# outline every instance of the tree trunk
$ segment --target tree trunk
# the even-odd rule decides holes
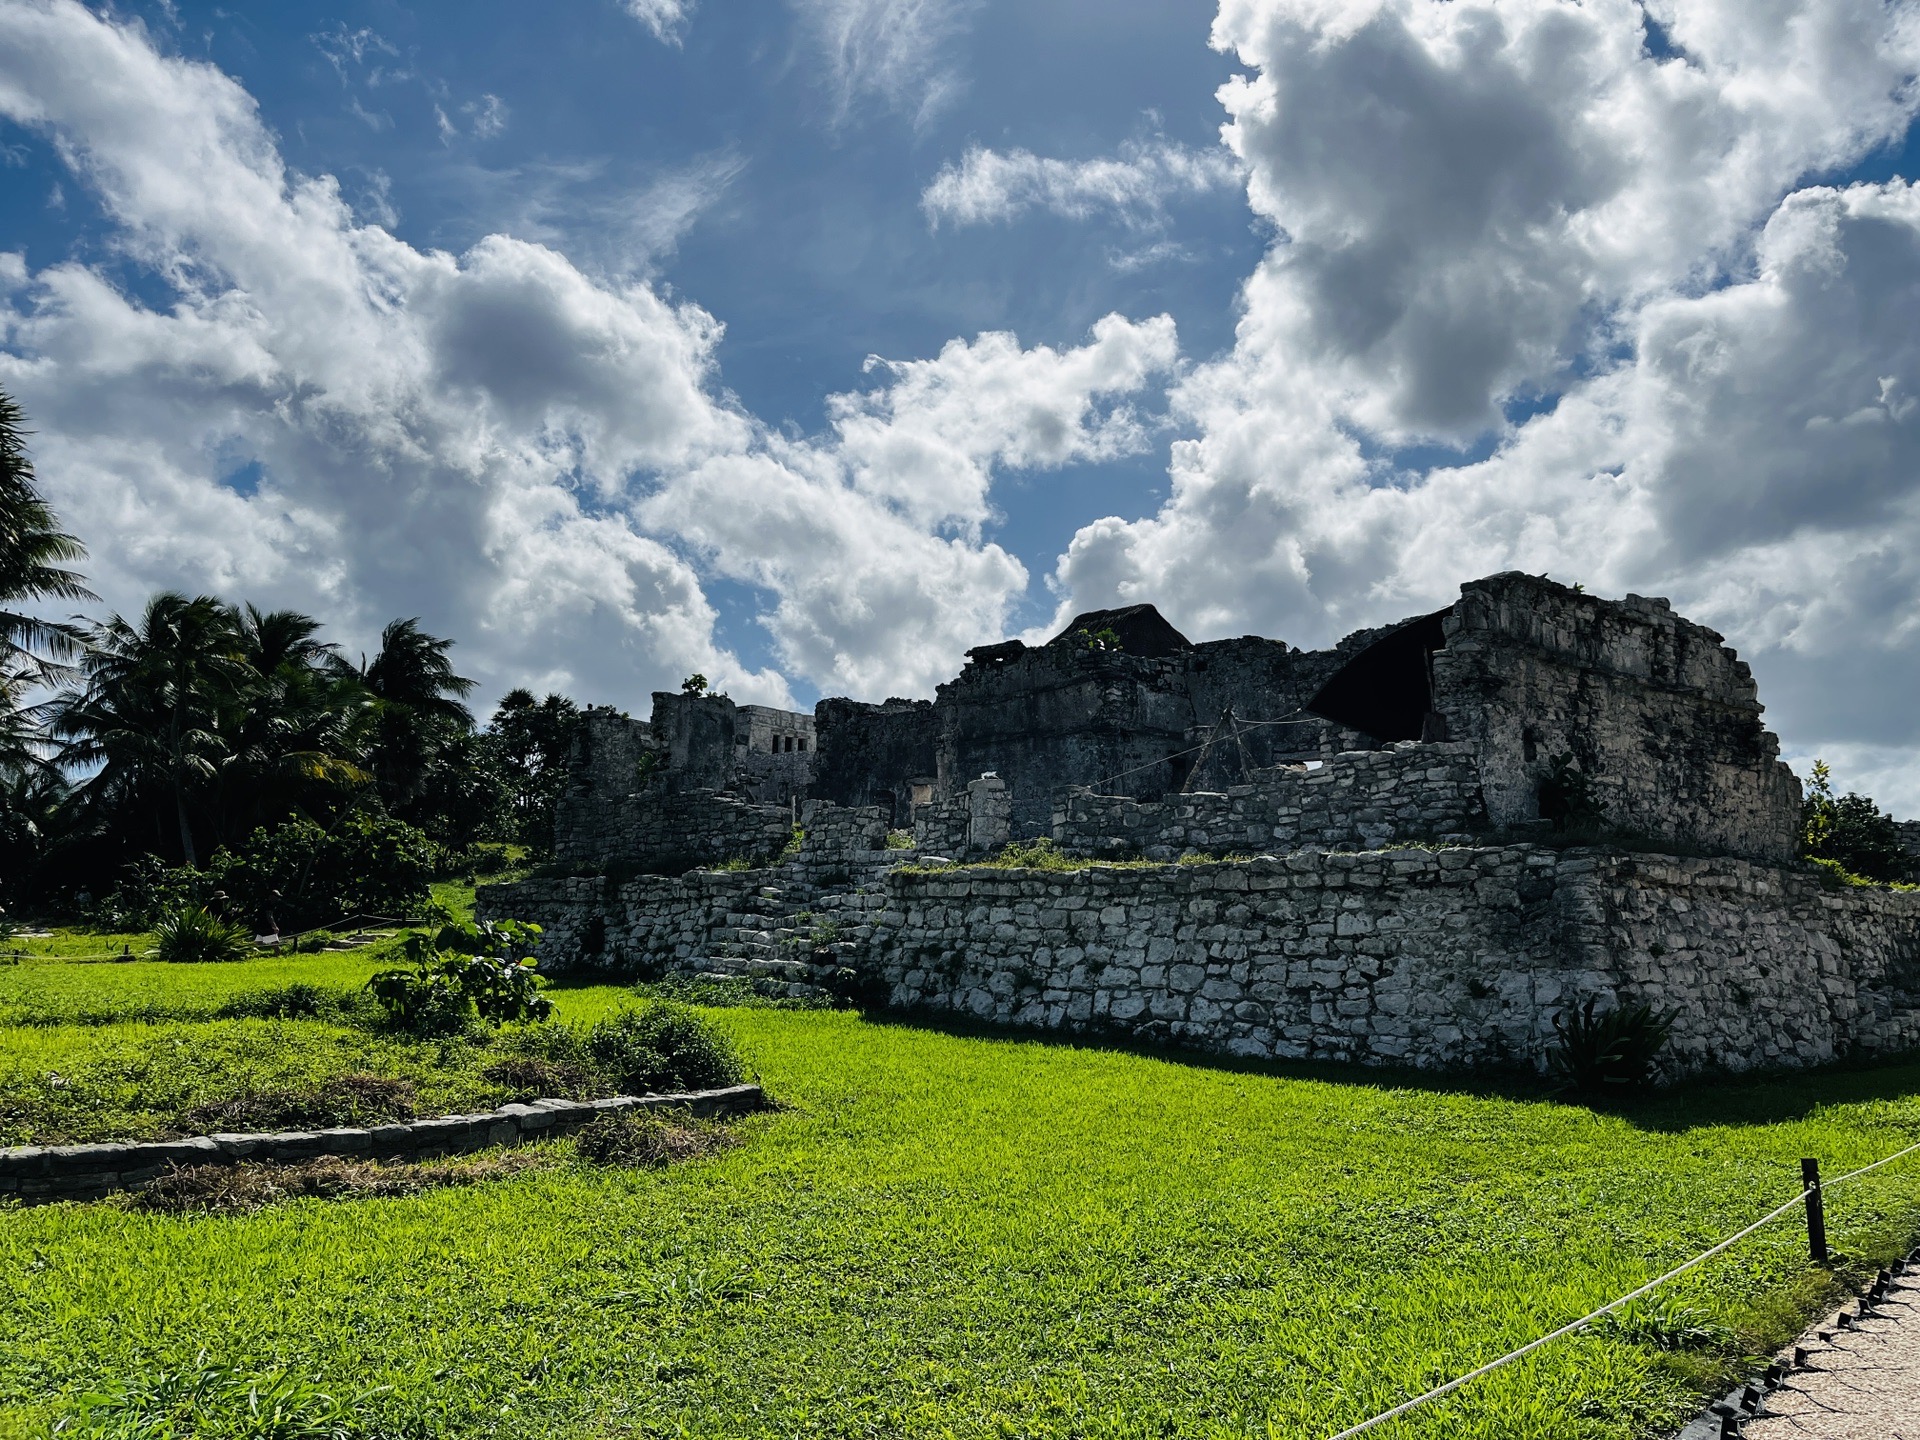
[[[184,861],[187,866],[197,868],[197,860],[184,795],[180,789],[176,786],[176,806],[178,826]]]

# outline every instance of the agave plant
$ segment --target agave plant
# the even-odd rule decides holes
[[[1640,1001],[1620,1003],[1604,1013],[1598,1013],[1599,996],[1589,996],[1582,1007],[1561,1012],[1552,1022],[1560,1039],[1548,1055],[1549,1070],[1564,1088],[1592,1096],[1621,1093],[1646,1085],[1652,1074],[1654,1062],[1670,1036],[1677,1014]]]
[[[186,963],[235,961],[247,958],[251,951],[250,939],[245,931],[224,921],[202,906],[186,905],[166,913],[154,928],[158,957],[161,961]]]

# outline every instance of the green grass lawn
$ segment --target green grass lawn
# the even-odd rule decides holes
[[[1381,1083],[1355,1071],[1283,1074],[1029,1038],[945,1033],[833,1012],[712,1011],[783,1108],[743,1123],[741,1148],[661,1172],[562,1167],[398,1200],[294,1201],[245,1217],[165,1218],[98,1204],[0,1212],[0,1435],[50,1419],[60,1393],[200,1353],[254,1372],[288,1367],[342,1393],[385,1386],[366,1414],[405,1433],[522,1436],[1322,1436],[1570,1319],[1741,1226],[1795,1191],[1799,1156],[1818,1155],[1833,1173],[1920,1138],[1920,1065],[1689,1090],[1620,1116],[1542,1100]],[[1677,1286],[1684,1301],[1740,1334],[1730,1348],[1674,1355],[1616,1336],[1563,1341],[1382,1434],[1406,1437],[1651,1436],[1684,1414],[1709,1375],[1792,1333],[1830,1283],[1805,1263],[1802,1234],[1787,1222]],[[1892,1255],[1920,1224],[1920,1164],[1903,1163],[1829,1197],[1835,1243],[1858,1260]],[[558,990],[561,1017],[589,1021],[623,1003],[625,990]],[[297,978],[352,983],[331,955]]]

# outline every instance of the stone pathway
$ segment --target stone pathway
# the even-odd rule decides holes
[[[1830,1315],[1798,1343],[1805,1352],[1807,1367],[1794,1370],[1766,1397],[1763,1414],[1747,1421],[1741,1433],[1748,1440],[1920,1440],[1920,1272],[1909,1269],[1871,1313],[1855,1320],[1853,1328],[1838,1328]],[[1858,1306],[1847,1307],[1849,1316],[1858,1314]]]

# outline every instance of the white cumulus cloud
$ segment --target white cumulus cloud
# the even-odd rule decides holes
[[[1665,593],[1744,647],[1790,746],[1876,756],[1920,745],[1912,681],[1920,600],[1920,403],[1920,206],[1905,182],[1837,189],[1810,183],[1902,135],[1916,111],[1920,11],[1844,0],[1658,0],[1453,0],[1223,0],[1214,38],[1252,71],[1221,91],[1254,208],[1276,226],[1276,242],[1246,285],[1234,350],[1182,378],[1173,405],[1193,434],[1173,446],[1171,497],[1156,515],[1083,526],[1057,567],[1063,607],[1149,598],[1201,634],[1253,628],[1308,643],[1446,600],[1460,579],[1518,565],[1605,590]],[[1920,809],[1920,781],[1909,777],[1887,798]]]
[[[398,614],[461,640],[461,663],[492,691],[528,681],[627,705],[697,669],[742,699],[789,702],[789,675],[870,693],[944,677],[966,646],[997,634],[1028,578],[1020,564],[979,534],[997,469],[1041,469],[1138,448],[1149,432],[1126,400],[1172,370],[1176,353],[1171,321],[1106,319],[1080,348],[1025,350],[1003,334],[948,345],[934,360],[877,363],[882,385],[834,399],[830,432],[798,439],[769,431],[720,390],[713,363],[721,325],[695,303],[668,300],[642,280],[585,272],[555,244],[494,232],[460,254],[418,249],[352,212],[332,178],[289,173],[249,94],[217,68],[160,53],[146,32],[65,0],[0,5],[0,116],[43,135],[100,202],[119,255],[147,282],[137,294],[114,267],[0,255],[0,382],[34,417],[37,467],[65,521],[91,545],[94,584],[123,611],[164,585],[313,610],[355,649]],[[718,640],[700,565],[769,591],[767,620],[786,671],[748,666]]]

